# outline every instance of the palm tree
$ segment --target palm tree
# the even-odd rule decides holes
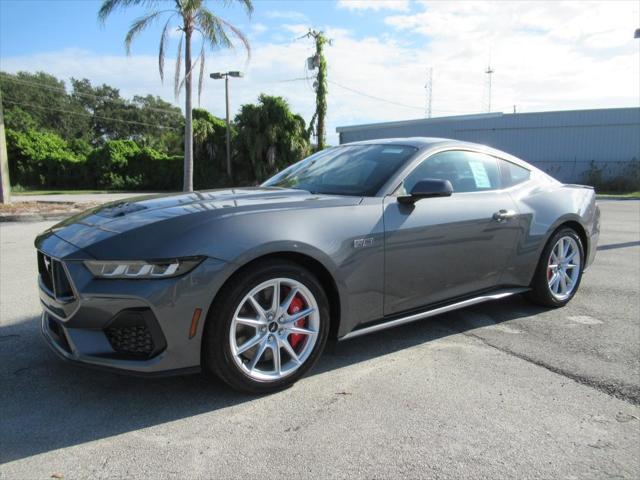
[[[247,38],[238,28],[216,15],[206,7],[205,0],[174,0],[170,8],[164,9],[158,8],[167,4],[167,0],[104,0],[98,14],[99,21],[104,23],[109,15],[115,10],[132,6],[143,6],[148,9],[147,13],[133,22],[125,38],[125,47],[128,55],[133,41],[139,33],[163,16],[167,18],[161,33],[158,59],[160,78],[164,81],[164,67],[167,42],[173,19],[177,18],[179,23],[177,28],[181,33],[179,41],[174,80],[174,92],[177,97],[184,86],[185,94],[184,191],[193,191],[193,134],[192,111],[192,72],[199,62],[198,99],[200,99],[203,84],[205,64],[205,44],[213,49],[233,47],[232,37],[239,39],[250,57],[250,46]],[[202,38],[200,53],[194,62],[192,58],[192,39],[195,32],[200,34]],[[235,0],[244,6],[249,17],[253,11],[252,0]],[[181,76],[181,67],[184,47],[184,77]],[[222,5],[228,5],[233,0],[219,0]]]
[[[271,175],[308,155],[310,151],[309,133],[302,117],[293,113],[285,99],[280,97],[261,94],[258,99],[258,104],[246,104],[242,106],[235,119],[237,130],[236,145],[240,158],[248,160],[251,166],[251,171],[256,181],[263,181]]]

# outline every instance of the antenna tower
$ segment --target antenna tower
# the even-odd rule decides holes
[[[487,112],[490,113],[491,111],[492,89],[492,76],[494,72],[493,68],[491,67],[490,62],[487,69],[484,73],[488,75],[488,97]]]
[[[427,119],[432,117],[432,97],[433,91],[432,93],[433,79],[433,69],[431,66],[427,71],[427,80],[425,85],[426,97],[425,111]]]

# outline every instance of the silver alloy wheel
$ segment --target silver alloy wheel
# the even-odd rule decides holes
[[[559,239],[554,246],[548,259],[547,274],[548,285],[551,293],[554,298],[561,301],[566,300],[574,291],[580,275],[581,261],[581,257],[579,245],[575,239],[569,236],[564,236]]]
[[[275,381],[292,374],[307,360],[314,348],[320,327],[319,309],[315,297],[305,285],[296,280],[285,278],[276,278],[264,282],[252,289],[242,300],[237,307],[232,320],[229,335],[231,351],[235,364],[250,378],[261,381]]]

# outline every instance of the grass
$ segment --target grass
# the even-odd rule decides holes
[[[12,191],[10,195],[17,196],[44,195],[76,194],[95,194],[118,193],[131,193],[129,192],[109,190],[28,190],[26,191]]]
[[[640,199],[640,191],[633,192],[624,193],[608,192],[597,192],[597,196],[600,198],[612,198],[635,199]]]

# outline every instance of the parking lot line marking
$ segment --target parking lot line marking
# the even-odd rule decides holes
[[[603,324],[604,322],[593,317],[585,315],[579,315],[577,316],[568,316],[567,319],[573,322],[582,324],[587,325],[592,325]]]

